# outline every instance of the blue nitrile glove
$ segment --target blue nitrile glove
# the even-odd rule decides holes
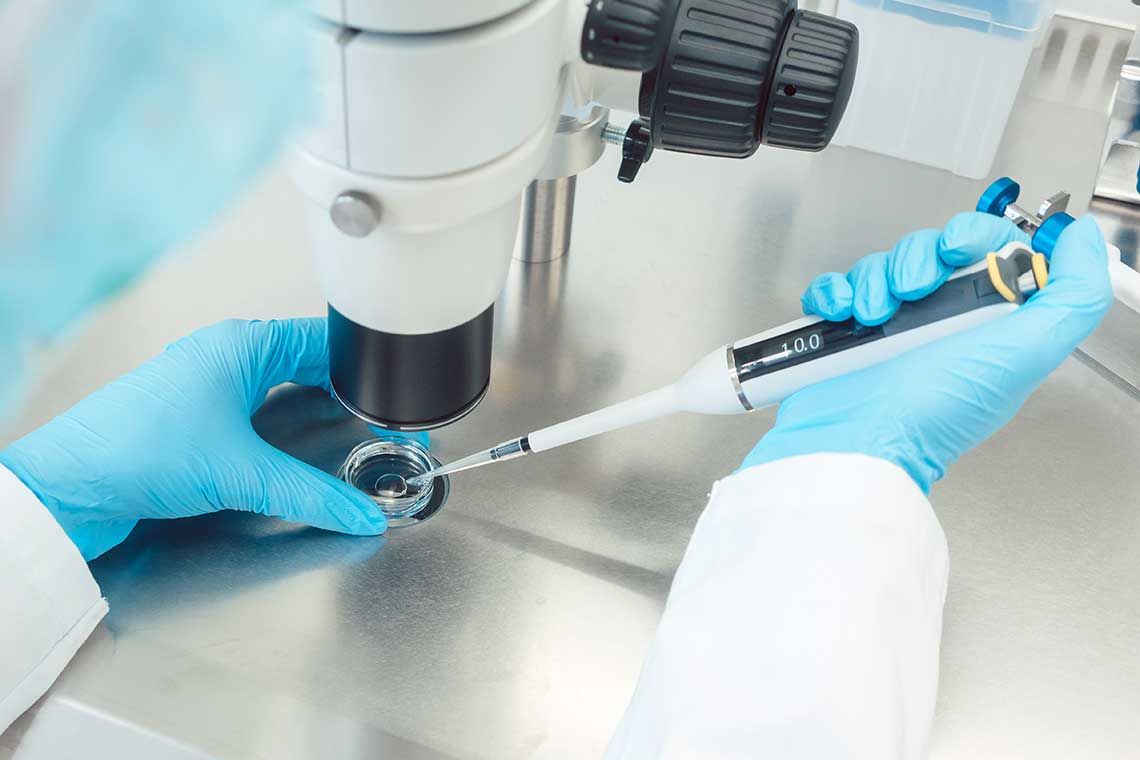
[[[820,383],[795,393],[781,404],[776,424],[744,460],[743,467],[813,452],[863,453],[891,461],[904,469],[925,492],[944,474],[948,464],[1008,423],[1029,395],[1098,324],[1113,301],[1105,243],[1095,220],[1086,216],[1064,230],[1052,256],[1049,284],[1018,310],[988,324],[928,344],[882,364]],[[1005,219],[977,213],[964,213],[953,218],[944,230],[921,230],[902,239],[890,253],[874,253],[859,261],[847,275],[827,274],[816,279],[803,296],[804,311],[833,320],[855,319],[870,325],[885,322],[903,301],[920,299],[946,280],[956,268],[973,263],[1013,240],[1028,241],[1025,235]]]
[[[255,433],[249,419],[272,387],[287,382],[328,388],[327,326],[324,318],[256,322],[227,321],[197,331],[167,348],[163,353],[78,403],[70,410],[0,452],[0,463],[14,473],[45,505],[88,560],[122,542],[140,518],[181,518],[228,508],[256,512],[335,531],[369,536],[385,531],[386,519],[376,504],[358,490],[270,446]]]

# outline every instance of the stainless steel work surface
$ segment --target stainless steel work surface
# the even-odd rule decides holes
[[[674,417],[523,460],[455,476],[450,501],[433,520],[383,538],[349,538],[248,515],[226,514],[140,527],[126,543],[91,565],[112,611],[51,692],[48,700],[165,736],[205,752],[236,758],[585,758],[600,754],[626,703],[690,533],[713,481],[731,471],[774,420],[772,410],[734,418]],[[798,293],[814,273],[840,268],[917,227],[941,225],[956,210],[971,208],[984,183],[851,149],[830,149],[818,155],[766,150],[745,163],[657,153],[632,187],[617,183],[614,151],[580,178],[572,252],[554,264],[515,265],[498,309],[491,393],[473,416],[433,435],[433,451],[444,461],[539,426],[640,392],[669,380],[712,347],[798,315]],[[1067,361],[1004,431],[957,463],[931,496],[948,537],[952,558],[933,758],[1128,758],[1140,747],[1140,412],[1131,384],[1105,368],[1140,366],[1140,318],[1114,312],[1111,331],[1087,345],[1090,359]],[[50,365],[18,428],[34,426],[196,326],[227,316],[264,317],[319,313],[323,304],[307,258],[297,196],[275,175],[208,240],[162,263],[139,285],[102,311]],[[1088,103],[1048,90],[1066,44],[1115,47],[1128,35],[1064,21],[1068,42],[1048,41],[1033,64],[1043,75],[1026,83],[993,173],[1020,177],[1031,202],[1065,186],[1087,202],[1103,135],[1105,83],[1095,70],[1080,83]],[[320,393],[287,389],[273,396],[257,420],[263,436],[327,468],[367,432]]]

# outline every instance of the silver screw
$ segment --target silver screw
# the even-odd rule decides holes
[[[329,210],[329,215],[336,227],[349,236],[360,238],[366,237],[378,226],[380,219],[380,208],[378,202],[371,196],[365,193],[353,190],[343,192],[335,198]]]
[[[623,146],[625,141],[625,137],[628,127],[622,127],[612,123],[608,123],[604,125],[602,132],[602,141],[617,146]]]

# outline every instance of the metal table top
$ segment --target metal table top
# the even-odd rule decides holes
[[[344,537],[248,515],[225,514],[139,527],[126,543],[91,565],[112,611],[38,709],[55,704],[167,738],[206,753],[241,758],[363,757],[462,758],[590,757],[600,754],[626,703],[683,550],[712,482],[732,470],[774,419],[772,410],[733,418],[674,417],[524,460],[456,476],[449,502],[433,520],[381,539]],[[971,207],[984,183],[853,149],[834,148],[817,155],[768,150],[743,163],[661,153],[632,186],[618,185],[613,151],[580,179],[573,247],[569,257],[551,264],[515,265],[498,311],[491,394],[471,417],[433,435],[433,450],[444,461],[543,424],[638,393],[670,379],[712,347],[798,315],[798,293],[814,273],[840,268],[917,227],[941,225],[954,211]],[[1034,395],[1011,425],[955,465],[931,496],[949,539],[952,563],[932,757],[1126,757],[1140,742],[1140,474],[1140,408],[1135,399],[1139,317],[1118,312],[1085,349],[1093,360],[1070,360]],[[319,314],[324,306],[307,256],[298,198],[282,176],[273,176],[208,239],[159,265],[142,283],[103,310],[50,365],[15,434],[41,422],[193,328],[221,318]],[[1082,206],[1092,188],[1112,77],[1092,67],[1097,55],[1122,55],[1126,32],[1061,21],[1060,27],[1090,62],[1081,81],[1054,39],[1043,47],[1024,86],[993,173],[1020,177],[1029,200],[1066,186]],[[328,468],[367,432],[319,393],[286,389],[272,397],[256,422],[265,437]],[[0,741],[11,747],[30,722],[27,718]]]

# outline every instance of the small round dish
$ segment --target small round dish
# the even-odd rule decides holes
[[[338,477],[368,495],[385,513],[390,529],[419,523],[439,510],[446,498],[449,487],[446,476],[439,477],[421,487],[408,481],[440,464],[419,442],[408,438],[382,437],[366,441],[353,448],[339,468]]]

